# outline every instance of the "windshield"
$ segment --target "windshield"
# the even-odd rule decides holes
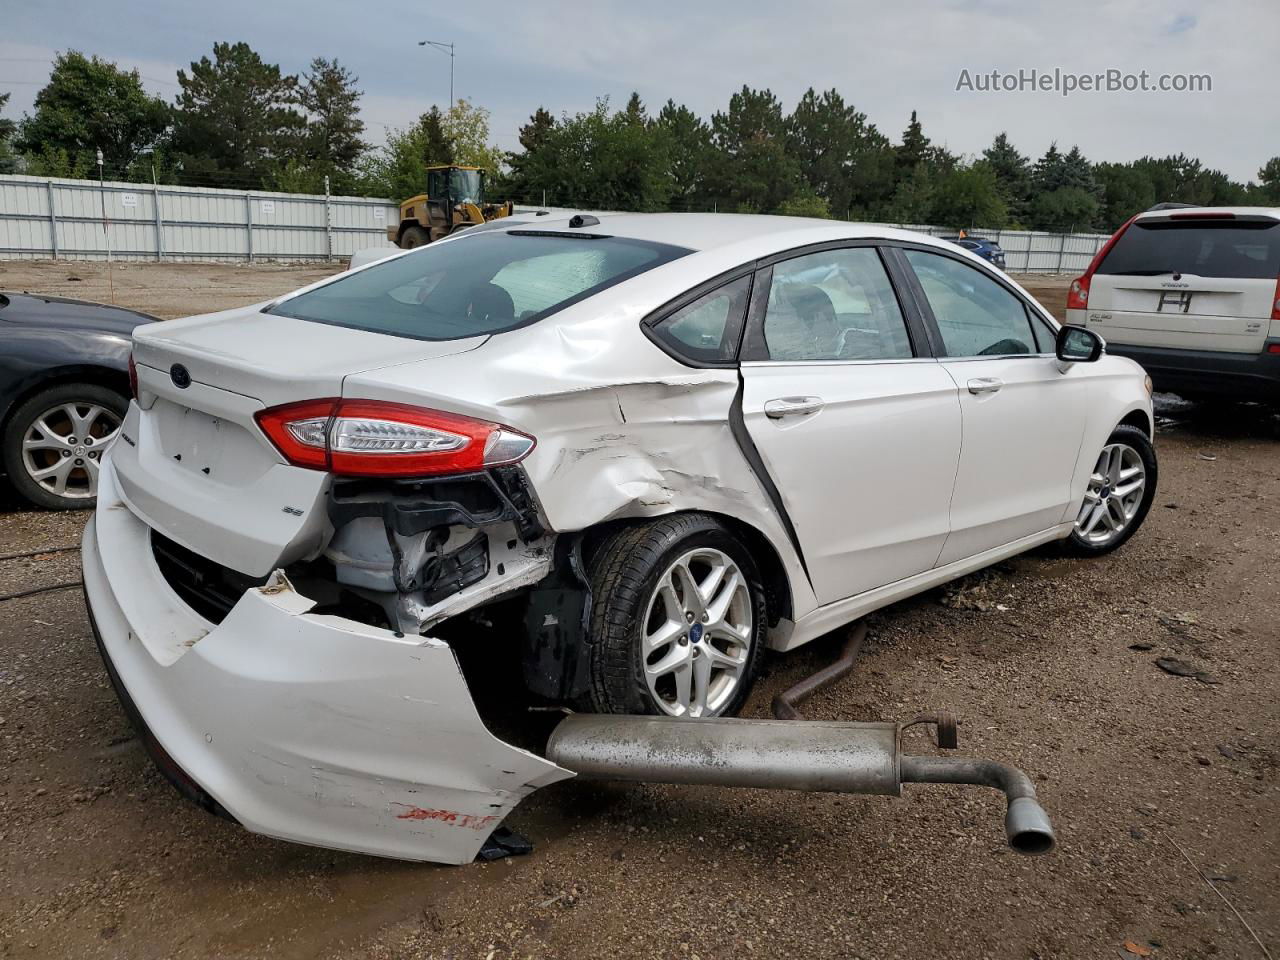
[[[503,332],[541,319],[569,305],[690,252],[681,247],[606,236],[513,231],[474,234],[433,244],[407,255],[375,264],[268,308],[268,313],[351,328],[424,340],[450,340]]]
[[[455,169],[450,172],[450,194],[455,203],[471,202],[478,203],[483,201],[482,192],[481,173],[477,170],[467,170]]]
[[[1096,271],[1100,274],[1155,276],[1179,272],[1207,278],[1273,279],[1280,275],[1280,225],[1273,221],[1217,220],[1152,221],[1137,221],[1119,237]]]

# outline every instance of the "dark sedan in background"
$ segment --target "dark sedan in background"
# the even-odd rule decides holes
[[[132,329],[157,318],[121,308],[69,299],[0,292],[0,463],[17,493],[39,506],[54,509],[90,508],[95,500],[101,457],[116,437],[130,398],[129,369]]]
[[[970,251],[1001,270],[1006,270],[1006,258],[1005,253],[998,243],[990,239],[971,236],[960,236],[956,235],[940,238]]]

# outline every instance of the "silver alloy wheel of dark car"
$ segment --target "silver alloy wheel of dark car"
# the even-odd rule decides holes
[[[42,412],[28,424],[22,438],[22,462],[29,478],[53,496],[74,500],[96,498],[101,459],[118,436],[121,423],[119,415],[102,404],[86,400],[61,403]]]

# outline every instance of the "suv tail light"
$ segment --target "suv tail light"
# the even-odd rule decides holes
[[[1067,309],[1083,309],[1087,307],[1088,298],[1092,277],[1105,257],[1123,234],[1137,218],[1136,214],[1121,226],[1095,254],[1084,274],[1072,281],[1068,292]]]
[[[1280,321],[1280,277],[1278,277],[1272,305],[1271,318],[1272,321]]]
[[[259,412],[256,417],[260,427],[290,464],[349,476],[413,477],[472,472],[491,467],[516,463],[528,455],[537,443],[534,438],[503,425],[444,412],[384,401],[332,398],[283,405]]]

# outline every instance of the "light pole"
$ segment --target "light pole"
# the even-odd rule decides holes
[[[448,109],[452,109],[454,102],[454,70],[455,46],[453,42],[448,43],[430,40],[418,41],[418,46],[431,46],[443,52],[447,52],[450,58],[450,95]]]

